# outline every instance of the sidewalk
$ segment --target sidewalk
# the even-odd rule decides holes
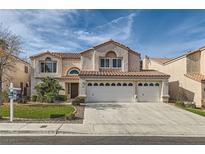
[[[197,137],[205,137],[205,126],[193,126],[195,131],[189,129],[178,127],[180,126],[175,125],[174,124],[172,128],[167,129],[167,126],[163,125],[156,126],[148,125],[143,125],[137,124],[133,125],[127,124],[129,125],[104,124],[75,124],[53,123],[0,123],[0,136],[179,136],[188,137],[192,136]],[[189,128],[191,127],[190,125]]]

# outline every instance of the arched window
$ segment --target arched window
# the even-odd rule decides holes
[[[131,83],[129,83],[128,86],[133,86],[133,84]]]
[[[154,86],[154,84],[152,83],[150,83],[149,86]]]
[[[50,57],[46,57],[45,60],[46,61],[51,61],[51,58]]]
[[[127,86],[127,83],[123,83],[123,86]]]
[[[155,86],[159,86],[159,83],[156,83]]]
[[[88,83],[88,86],[92,86],[92,83]]]
[[[117,83],[117,86],[121,86],[121,83]]]
[[[148,86],[148,83],[145,83],[144,86]]]
[[[111,86],[115,86],[115,83],[112,83]]]
[[[104,83],[100,83],[100,86],[104,86]]]
[[[115,52],[114,51],[110,51],[106,53],[105,57],[112,58],[116,58],[117,56]]]
[[[45,60],[39,61],[40,65],[40,72],[43,73],[56,73],[57,71],[57,61],[53,61],[50,57],[46,57]]]
[[[78,74],[79,74],[79,69],[75,68],[71,68],[73,69],[68,70],[68,74],[73,74],[71,75]]]
[[[143,84],[141,83],[139,83],[138,86],[143,86]]]
[[[98,86],[98,83],[94,83],[94,86]]]
[[[110,84],[108,83],[106,83],[105,86],[110,86]]]

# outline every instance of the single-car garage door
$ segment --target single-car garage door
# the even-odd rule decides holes
[[[143,83],[138,83],[137,89],[138,97],[138,101],[141,102],[158,102],[160,101],[160,97],[161,87],[159,83],[152,83],[147,82]]]
[[[89,102],[129,102],[133,101],[134,97],[134,84],[129,82],[108,82],[88,82],[87,87],[87,97],[86,101]]]

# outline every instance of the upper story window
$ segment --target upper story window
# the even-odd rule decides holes
[[[24,72],[27,73],[28,73],[28,66],[24,66]]]
[[[56,73],[57,69],[57,62],[55,61],[51,61],[53,60],[49,57],[47,57],[47,59],[46,57],[44,61],[40,61],[40,72],[43,73]]]
[[[79,74],[79,70],[75,68],[71,69],[68,71],[68,74],[72,74],[73,75],[75,74]]]
[[[110,51],[106,54],[106,56],[100,59],[100,67],[103,68],[121,68],[122,66],[122,58],[118,58],[116,54],[114,53],[116,52]]]

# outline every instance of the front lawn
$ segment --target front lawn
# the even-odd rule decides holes
[[[48,119],[52,116],[58,115],[63,116],[67,116],[71,114],[75,111],[75,108],[73,106],[69,105],[59,105],[39,104],[29,105],[15,104],[14,107],[14,118],[18,118],[33,119]],[[3,119],[5,117],[9,117],[9,104],[4,104],[6,105],[0,106],[0,118],[2,115]]]
[[[185,110],[189,111],[196,114],[203,116],[205,116],[205,111],[201,109],[191,108],[185,108]]]

